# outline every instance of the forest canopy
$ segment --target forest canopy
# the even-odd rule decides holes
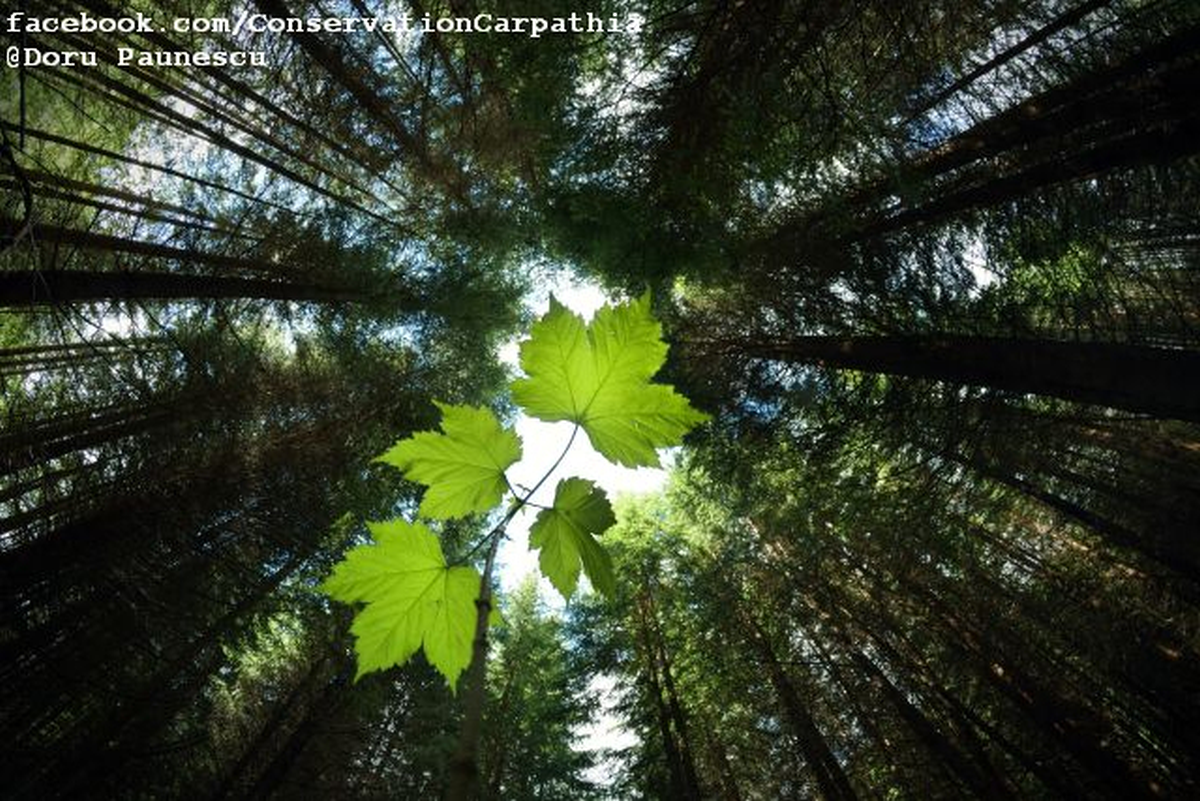
[[[1200,150],[1200,5],[1186,0],[863,0],[522,2],[395,0],[63,0],[2,15],[0,23],[0,460],[0,722],[6,798],[72,798],[903,799],[1183,799],[1200,795]],[[367,596],[345,570],[381,548],[455,584],[428,602],[431,615],[453,602],[471,621],[440,629],[457,649],[451,661],[420,638],[378,640],[380,663],[366,671],[353,622]],[[559,447],[522,432],[532,416],[622,466],[665,464],[630,480],[647,492],[617,496],[597,476],[550,472],[530,488],[505,472],[522,455],[554,465]],[[426,450],[408,442],[485,463],[450,491]],[[598,301],[578,318],[551,295],[582,283]],[[550,582],[521,574],[498,548],[541,562]],[[624,369],[640,383],[606,395],[605,380]]]

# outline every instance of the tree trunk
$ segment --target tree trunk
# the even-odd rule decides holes
[[[472,660],[464,678],[466,686],[464,692],[464,715],[457,748],[449,763],[445,801],[467,801],[475,791],[479,780],[478,745],[482,728],[483,714],[486,697],[486,664],[488,649],[488,628],[492,602],[491,579],[500,538],[497,534],[489,547],[480,586],[480,595],[476,602],[477,614]]]
[[[857,666],[879,686],[905,722],[936,758],[942,764],[977,797],[999,801],[1012,798],[1004,784],[996,781],[997,776],[985,774],[979,765],[972,763],[946,735],[928,719],[924,712],[912,704],[904,692],[897,688],[882,670],[864,654],[852,649],[850,656]]]
[[[325,43],[317,34],[301,32],[290,34],[299,46],[315,62],[325,69],[357,102],[370,117],[393,137],[399,148],[425,170],[429,172],[430,159],[423,142],[411,133],[396,114],[394,108],[359,76],[349,69],[340,53]],[[264,12],[275,17],[293,17],[282,0],[255,0],[255,4]]]
[[[1193,537],[1178,537],[1162,536],[1163,530],[1158,527],[1144,533],[1132,530],[1120,522],[1112,520],[1067,498],[1041,487],[1022,477],[1010,466],[990,465],[978,457],[967,457],[938,450],[939,455],[973,470],[981,476],[1009,487],[1044,504],[1061,515],[1104,537],[1111,544],[1134,551],[1173,571],[1188,582],[1192,586],[1177,585],[1174,590],[1194,599],[1200,587],[1200,547]]]
[[[291,733],[286,742],[257,780],[252,790],[242,797],[264,799],[272,797],[296,764],[306,748],[318,731],[318,727],[332,709],[342,702],[345,688],[352,674],[353,666],[347,661],[342,669],[312,704],[312,708],[302,721]]]
[[[918,116],[930,110],[951,97],[988,73],[1011,61],[1021,54],[1042,43],[1058,32],[1076,23],[1093,12],[1112,4],[1112,0],[1089,0],[1071,9],[1017,43],[994,56],[966,73],[930,98],[924,101],[910,113],[907,122],[911,122]]]
[[[23,128],[0,119],[0,129],[11,131],[22,131],[26,136],[83,152],[168,175],[196,185],[231,194],[256,204],[272,208],[291,214],[297,213],[287,207],[227,185],[212,181],[163,165],[141,159],[134,158],[125,154],[30,127]]]
[[[698,348],[701,354],[721,354],[888,374],[985,387],[1011,392],[1035,394],[1128,410],[1153,416],[1200,422],[1200,352],[1104,342],[1067,342],[935,334],[850,337],[831,335],[800,336],[778,341],[718,341],[685,343]]]
[[[779,661],[767,638],[766,634],[756,621],[750,620],[752,631],[749,638],[767,669],[768,676],[778,696],[786,718],[826,801],[853,801],[857,797],[839,763],[829,747],[814,720]]]
[[[687,720],[674,682],[671,663],[665,641],[656,616],[651,615],[649,622],[659,665],[662,673],[662,682],[668,709],[678,741],[679,750],[685,790],[685,797],[698,799],[702,797]]]
[[[989,642],[983,642],[974,627],[936,593],[908,583],[931,606],[940,624],[949,635],[947,642],[975,665],[981,676],[1028,716],[1047,738],[1058,743],[1104,786],[1123,799],[1151,799],[1161,797],[1160,787],[1137,773],[1133,764],[1113,751],[1111,732],[1113,725],[1105,716],[1045,685],[1005,656]]]
[[[161,272],[130,272],[122,271],[100,272],[65,270],[0,272],[0,305],[9,307],[50,305],[67,302],[107,300],[145,300],[238,298],[319,302],[360,302],[366,299],[365,293],[350,289],[308,284],[297,284],[259,279],[190,275]]]
[[[668,768],[670,794],[672,798],[693,800],[697,797],[688,781],[688,774],[684,766],[684,756],[673,729],[670,710],[659,674],[660,662],[651,632],[650,619],[654,614],[645,595],[640,595],[637,600],[637,634],[643,657],[643,673],[655,705],[656,715]]]
[[[208,253],[189,248],[178,248],[170,245],[38,223],[35,229],[37,239],[41,241],[71,245],[94,251],[124,253],[176,261],[191,264],[203,264],[213,267],[273,274],[281,272],[280,264],[245,257]],[[0,218],[0,236],[11,236],[20,228],[20,222]],[[21,275],[21,272],[0,272],[0,279],[10,275]]]
[[[903,666],[909,676],[919,678],[923,685],[937,694],[949,706],[978,728],[994,743],[1015,759],[1048,788],[1064,798],[1073,798],[1076,793],[1075,788],[1061,772],[1048,768],[1042,761],[1018,747],[993,725],[983,720],[946,688],[944,677],[940,675],[923,660],[904,655],[880,632],[843,607],[840,612],[868,637],[893,665]]]

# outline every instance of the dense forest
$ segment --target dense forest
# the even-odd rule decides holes
[[[487,33],[456,23],[394,30],[172,26],[172,19],[496,19],[517,5],[479,0],[21,0],[29,17],[154,18],[156,30],[102,33],[30,30],[3,16],[5,50],[96,53],[95,66],[10,61],[0,75],[0,796],[15,798],[439,798],[447,784],[467,701],[419,654],[401,666],[356,677],[352,609],[317,590],[349,548],[369,542],[367,522],[415,515],[424,487],[376,458],[400,439],[438,428],[438,402],[483,405],[507,422],[520,414],[509,387],[521,368],[501,356],[528,333],[551,286],[588,281],[614,303],[649,297],[671,352],[658,375],[706,415],[674,453],[661,491],[615,499],[615,523],[600,538],[617,580],[607,595],[583,588],[564,603],[545,581],[509,576],[480,676],[485,697],[469,796],[490,799],[1186,799],[1200,794],[1200,3],[1184,0],[595,0],[586,6],[525,0],[518,13],[547,20],[594,13],[605,30]],[[432,527],[449,561],[479,567],[496,515],[475,514]],[[259,52],[263,64],[148,65],[121,58],[124,52]]]

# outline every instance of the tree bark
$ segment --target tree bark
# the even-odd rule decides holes
[[[277,274],[285,270],[281,264],[240,256],[209,253],[189,248],[181,248],[159,243],[44,224],[38,224],[34,230],[38,239],[47,242],[71,245],[90,250],[138,255],[175,261],[190,264],[202,264],[218,268],[251,271],[257,273]],[[0,218],[0,236],[11,236],[21,225],[15,221]],[[9,275],[21,275],[21,272],[0,272],[0,280]]]
[[[1113,723],[1102,714],[1028,674],[1012,660],[1004,657],[993,643],[983,641],[974,625],[960,616],[959,611],[929,589],[908,582],[908,587],[929,604],[940,625],[949,635],[946,642],[975,665],[980,675],[1019,709],[1052,741],[1057,742],[1103,785],[1119,797],[1126,799],[1153,799],[1162,796],[1156,784],[1139,775],[1134,764],[1118,754],[1111,744]]]
[[[731,355],[935,380],[1052,397],[1132,411],[1156,417],[1171,418],[1200,422],[1200,352],[1101,342],[1067,342],[942,334],[924,335],[887,335],[862,337],[827,335],[800,336],[776,341],[704,341],[688,343],[706,353]]]
[[[317,34],[301,32],[290,34],[301,49],[352,95],[359,105],[375,122],[393,136],[395,142],[405,154],[416,161],[426,172],[430,172],[430,158],[423,141],[414,136],[396,114],[394,108],[359,76],[349,69],[340,53],[328,45]],[[264,12],[275,17],[287,17],[292,16],[283,0],[255,0],[255,4]]]
[[[661,668],[662,680],[667,706],[677,737],[685,791],[685,797],[698,799],[702,797],[687,720],[674,681],[671,662],[664,637],[656,615],[651,615],[649,619],[650,633],[653,638],[658,664]]]
[[[749,637],[759,656],[767,668],[768,676],[778,696],[786,718],[826,801],[853,801],[857,797],[838,761],[830,749],[814,720],[779,661],[767,638],[766,632],[755,621],[750,620],[752,630]]]
[[[652,636],[650,622],[653,612],[645,595],[640,595],[636,601],[637,613],[636,629],[643,658],[643,674],[655,704],[656,716],[668,769],[671,798],[691,800],[697,798],[687,779],[688,774],[684,766],[684,756],[672,727],[672,718],[659,673],[659,655]]]
[[[488,649],[488,621],[492,606],[491,578],[501,536],[495,535],[489,547],[480,586],[480,594],[476,602],[477,614],[472,660],[464,678],[466,686],[464,693],[464,715],[457,748],[449,763],[445,801],[467,801],[475,790],[479,781],[478,745],[482,728],[483,714],[486,697],[486,664]]]
[[[146,300],[239,298],[319,302],[358,302],[366,299],[365,293],[356,290],[309,284],[298,284],[258,279],[189,275],[173,273],[119,271],[101,272],[65,270],[0,272],[0,306],[12,307],[50,305],[67,302],[106,300]]]
[[[856,665],[879,686],[905,722],[936,758],[968,789],[977,797],[999,801],[1013,798],[1002,783],[993,780],[997,777],[985,775],[983,766],[972,763],[961,750],[936,726],[929,720],[925,713],[910,702],[904,692],[897,688],[887,676],[876,664],[860,651],[852,650],[849,655]]]
[[[1111,4],[1113,0],[1089,0],[1071,9],[1017,43],[972,69],[925,101],[911,112],[907,122],[912,122],[915,118],[940,104],[988,73],[1011,61],[1021,54],[1042,43],[1058,32],[1076,23],[1093,12]]]

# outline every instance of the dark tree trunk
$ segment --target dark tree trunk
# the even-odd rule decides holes
[[[677,739],[680,757],[686,797],[698,799],[702,797],[687,720],[674,680],[668,649],[656,616],[650,609],[649,630],[657,656],[657,663],[661,670],[662,682],[668,709]]]
[[[636,632],[642,655],[642,672],[654,704],[668,770],[671,797],[688,801],[694,801],[700,797],[694,782],[695,773],[694,766],[685,765],[689,757],[680,743],[677,730],[673,727],[673,717],[660,672],[662,667],[660,650],[654,636],[655,626],[652,622],[655,612],[648,597],[643,592],[636,601]]]
[[[838,761],[830,749],[812,716],[780,662],[769,642],[766,634],[758,624],[752,621],[752,631],[749,638],[767,670],[768,676],[777,694],[785,716],[826,801],[853,801],[857,797]]]
[[[258,279],[189,275],[161,272],[99,272],[64,270],[0,272],[0,305],[9,307],[47,305],[68,302],[107,300],[145,300],[237,298],[318,302],[357,302],[367,299],[365,293],[354,290],[309,284],[298,284]]]
[[[936,615],[939,623],[951,635],[947,641],[966,658],[974,662],[980,675],[1027,715],[1049,740],[1058,743],[1115,796],[1124,799],[1152,799],[1161,797],[1161,788],[1137,774],[1132,764],[1113,751],[1111,739],[1112,724],[1105,717],[1038,680],[1004,655],[990,643],[982,642],[979,633],[936,593],[910,583],[908,587],[929,603]]]
[[[945,685],[945,679],[923,660],[911,658],[901,653],[885,634],[846,608],[842,608],[842,612],[855,628],[864,633],[887,658],[891,664],[903,667],[907,675],[917,678],[946,703],[979,729],[994,743],[1015,759],[1042,782],[1046,787],[1065,799],[1075,798],[1076,790],[1068,778],[1061,773],[1049,768],[1035,756],[1018,747],[995,726],[981,719],[960,701]],[[893,635],[899,630],[891,626]]]
[[[270,716],[266,718],[253,741],[243,748],[240,758],[228,769],[219,787],[213,794],[213,798],[242,798],[245,791],[245,786],[254,775],[254,765],[256,761],[266,761],[266,756],[275,750],[289,717],[294,715],[298,706],[306,702],[306,697],[312,694],[313,686],[321,680],[328,678],[324,670],[332,655],[323,655],[313,659],[304,673],[289,690],[284,698],[277,702]],[[308,709],[298,725],[302,727],[313,714],[312,710]],[[283,751],[291,741],[290,737]]]
[[[777,341],[694,342],[700,354],[723,354],[943,381],[1020,393],[1028,393],[1129,410],[1156,417],[1200,421],[1200,352],[1101,342],[1065,342],[954,335],[890,335],[855,337],[812,335]]]
[[[910,113],[908,122],[912,121],[915,117],[931,109],[964,89],[980,78],[1009,62],[1032,48],[1042,44],[1055,34],[1075,24],[1091,13],[1112,4],[1113,0],[1088,0],[1071,9],[1017,43],[970,70],[952,83],[923,102]]]
[[[44,224],[40,224],[35,227],[36,238],[41,241],[71,245],[90,250],[119,253],[124,253],[176,261],[181,263],[202,264],[219,268],[273,274],[282,272],[280,264],[245,257],[208,253],[189,248],[181,248],[158,243]],[[11,236],[19,229],[20,223],[0,218],[0,235]],[[0,278],[10,275],[23,275],[19,272],[0,272]]]
[[[859,651],[850,651],[850,658],[879,686],[905,722],[941,764],[945,765],[959,781],[977,797],[999,801],[1012,798],[1003,783],[995,781],[996,777],[987,775],[974,763],[919,709],[911,703],[905,693],[895,686],[883,671],[872,661]]]
[[[317,733],[321,723],[343,700],[345,688],[350,679],[353,667],[348,661],[343,668],[328,685],[313,704],[309,713],[288,737],[283,747],[274,757],[246,797],[264,799],[272,797],[299,760],[305,749]]]
[[[140,167],[177,178],[190,183],[234,195],[255,204],[276,209],[291,214],[296,213],[287,207],[259,197],[230,186],[213,181],[163,165],[131,157],[125,154],[59,135],[33,128],[26,127],[23,132],[26,136],[123,163]],[[23,130],[19,127],[0,119],[0,128],[9,131]]]
[[[376,123],[389,133],[402,151],[422,165],[428,167],[429,157],[422,141],[414,136],[395,113],[395,109],[357,74],[348,67],[340,54],[316,34],[303,32],[290,34],[309,57],[327,71],[341,86],[347,90]],[[255,0],[255,4],[264,12],[276,17],[288,17],[293,15],[282,0]]]
[[[1180,537],[1162,536],[1163,530],[1158,528],[1143,534],[1034,483],[1018,475],[1015,469],[987,463],[978,457],[966,457],[941,451],[941,455],[976,471],[979,475],[1010,487],[1044,504],[1069,519],[1100,535],[1114,545],[1132,550],[1170,569],[1191,584],[1190,588],[1181,584],[1175,589],[1187,596],[1195,597],[1200,584],[1200,546],[1193,537]]]
[[[489,616],[492,608],[492,574],[500,539],[499,535],[493,534],[480,584],[480,594],[476,602],[476,621],[472,659],[462,679],[465,685],[463,696],[463,717],[457,747],[448,764],[445,801],[467,801],[477,790],[479,778],[478,745],[482,729],[484,708],[486,697],[486,663],[489,646],[488,635]]]

